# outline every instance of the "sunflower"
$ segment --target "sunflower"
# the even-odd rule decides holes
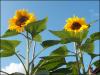
[[[23,9],[21,10],[17,10],[14,17],[9,20],[9,30],[16,30],[18,32],[23,32],[24,31],[24,27],[30,23],[33,22],[37,21],[36,20],[36,16],[35,18],[34,14],[30,13],[27,11]]]
[[[79,32],[88,28],[88,24],[86,22],[84,18],[80,18],[76,16],[71,17],[73,18],[67,18],[69,19],[65,21],[67,22],[66,25],[65,24],[64,29],[68,31],[72,31],[76,33],[77,32]]]

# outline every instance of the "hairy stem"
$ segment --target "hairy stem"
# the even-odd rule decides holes
[[[25,71],[27,75],[27,70],[23,62],[20,57],[19,57],[17,53],[14,54],[18,57],[18,58],[22,64],[25,70]]]
[[[39,56],[45,49],[44,47],[41,51],[40,49],[40,53],[39,51],[34,57],[30,63],[30,65],[31,65],[35,58]]]
[[[33,62],[32,60],[31,71],[31,75],[32,75],[32,70],[34,66],[34,60],[35,54],[36,42],[34,40],[33,52],[32,56],[33,58],[32,57]]]
[[[28,37],[27,40],[27,44],[26,57],[26,68],[28,72],[28,74],[26,75],[29,75],[29,57],[30,45]],[[28,33],[27,31],[27,38],[29,34]]]
[[[85,69],[83,59],[83,55],[81,51],[81,58],[82,66],[83,74],[85,74]]]
[[[34,42],[33,51],[33,60],[32,65],[34,65],[34,61],[35,53],[36,42]]]
[[[24,59],[25,59],[25,57],[19,53],[18,55]]]
[[[74,46],[76,50],[75,49],[76,53],[76,58],[77,64],[78,68],[77,66],[78,71],[78,75],[80,75],[80,68],[79,64],[78,55],[77,47],[75,46],[77,46],[75,42],[74,45]]]
[[[22,35],[27,39],[33,40],[30,38],[31,37],[24,35],[26,34],[20,33]]]

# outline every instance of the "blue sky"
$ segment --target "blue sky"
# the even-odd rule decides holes
[[[43,36],[43,40],[52,39],[58,39],[58,38],[52,35],[48,30],[59,30],[63,29],[63,28],[65,24],[65,20],[68,18],[74,16],[72,15],[77,15],[77,16],[86,18],[87,23],[91,23],[90,22],[99,18],[99,2],[97,1],[1,1],[1,34],[3,34],[8,28],[8,19],[12,17],[13,17],[14,14],[16,10],[21,9],[26,9],[30,12],[34,12],[36,16],[38,19],[42,19],[46,17],[47,15],[48,17],[47,29],[42,33],[40,34]],[[12,57],[2,58],[1,61],[2,68],[3,68],[11,63],[19,63],[18,58],[17,60],[16,56],[10,56]],[[20,40],[22,41],[21,45],[17,47],[18,51],[19,49],[20,51],[24,56],[25,52],[25,41],[24,37],[23,37],[19,35],[19,36],[14,37],[12,38],[7,38],[9,39],[13,39]],[[98,22],[94,24],[90,29],[89,35],[94,32],[99,31],[99,22]],[[40,56],[50,55],[49,54],[50,52],[58,46],[55,46],[56,47],[52,47],[43,52]],[[96,41],[95,44],[95,51],[93,52],[98,53],[99,53],[99,41]],[[89,56],[85,54],[84,59],[86,62],[85,66],[88,66],[89,60],[90,62],[90,58]],[[68,44],[68,46],[67,47],[72,50],[73,50],[72,45],[73,44]],[[39,51],[41,47],[39,46],[37,46],[37,52]],[[65,59],[68,60],[74,60],[74,58],[69,58],[71,59]],[[39,59],[36,59],[36,61],[37,63]],[[61,45],[57,45],[59,46]],[[87,67],[86,68],[87,70]]]

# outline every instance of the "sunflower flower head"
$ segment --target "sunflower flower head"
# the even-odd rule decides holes
[[[24,27],[30,23],[33,22],[37,21],[36,20],[36,18],[34,14],[30,13],[26,10],[22,9],[23,10],[17,10],[14,16],[14,17],[9,20],[9,30],[16,30],[18,32],[23,32],[24,31]]]
[[[80,18],[76,16],[71,17],[73,18],[69,18],[65,21],[67,22],[65,26],[64,27],[65,30],[74,32],[76,32],[74,33],[79,32],[88,28],[88,24],[86,22],[84,18]]]

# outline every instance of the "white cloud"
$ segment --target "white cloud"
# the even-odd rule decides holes
[[[19,64],[15,63],[12,63],[10,64],[1,70],[8,73],[9,73],[9,74],[17,72],[24,73],[25,73],[25,71],[22,64],[20,62]]]

